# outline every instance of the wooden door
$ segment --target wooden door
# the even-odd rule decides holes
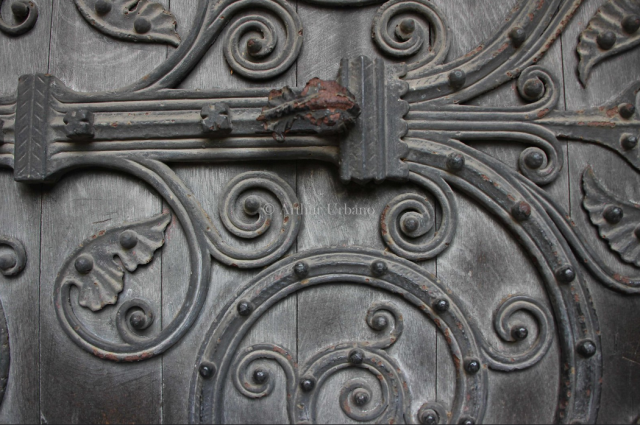
[[[640,418],[640,178],[638,93],[640,89],[640,2],[636,0],[10,0],[0,1],[0,272],[0,420],[4,423],[282,423],[287,422],[354,423],[636,423]]]

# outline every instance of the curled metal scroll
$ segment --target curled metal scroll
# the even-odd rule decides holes
[[[9,378],[10,364],[11,360],[10,357],[10,344],[9,333],[2,304],[0,301],[0,404],[2,403]]]
[[[39,14],[37,5],[34,1],[28,0],[14,0],[11,6],[12,12],[16,20],[16,24],[12,25],[8,24],[0,17],[0,30],[6,34],[12,36],[17,36],[22,35],[30,31],[36,24]],[[0,7],[1,7],[4,0],[0,0]]]
[[[180,223],[187,239],[191,271],[187,291],[184,302],[172,322],[165,326],[159,333],[151,335],[145,332],[153,320],[153,309],[143,300],[126,301],[119,309],[116,319],[118,331],[124,343],[105,340],[85,326],[75,313],[70,298],[71,283],[67,278],[69,273],[60,273],[56,281],[54,294],[57,317],[64,331],[78,346],[99,357],[115,361],[138,361],[147,359],[162,353],[182,338],[195,321],[206,298],[212,256],[227,264],[242,267],[257,267],[271,263],[284,254],[295,240],[298,229],[298,218],[293,216],[284,223],[274,242],[261,249],[244,251],[230,247],[220,249],[224,244],[220,236],[193,195],[169,167],[162,163],[151,160],[134,161],[121,158],[109,158],[108,167],[129,173],[151,185],[167,203]],[[233,180],[227,193],[229,199],[237,200],[242,194],[244,189],[250,189],[256,182],[275,192],[277,197],[292,204],[297,203],[292,189],[276,176],[266,173],[258,173],[247,179],[248,186]],[[84,160],[78,164],[68,163],[68,167],[102,167],[106,164],[99,159],[91,161]],[[76,262],[82,252],[69,258],[64,270],[77,266]],[[228,214],[231,209],[224,209],[223,214]],[[103,299],[95,308],[105,304]]]
[[[486,402],[486,368],[482,366],[480,348],[475,339],[476,331],[470,327],[464,314],[440,283],[410,262],[381,252],[354,248],[350,249],[329,249],[307,252],[281,261],[259,275],[225,307],[205,338],[194,373],[190,397],[190,423],[224,423],[223,401],[228,374],[240,393],[250,398],[267,397],[273,390],[275,375],[264,363],[273,361],[282,368],[286,377],[287,411],[291,422],[316,423],[315,403],[318,392],[328,377],[346,368],[360,368],[373,375],[380,386],[381,402],[372,400],[374,389],[360,379],[345,382],[336,400],[349,418],[383,423],[407,421],[411,423],[417,422],[418,411],[412,412],[408,387],[399,366],[385,350],[401,338],[404,320],[397,306],[387,301],[372,304],[363,319],[376,334],[371,340],[348,342],[329,347],[314,354],[303,365],[295,365],[289,351],[282,347],[263,343],[238,351],[239,346],[253,325],[279,301],[303,289],[338,283],[350,283],[383,290],[410,303],[445,335],[456,369],[456,392],[448,415],[454,423],[463,418],[482,421]],[[439,300],[445,300],[448,306],[446,311],[436,311],[432,306]]]
[[[26,251],[22,242],[14,238],[8,236],[0,235],[0,247],[4,246],[10,248],[9,252],[0,255],[0,272],[5,276],[15,276],[22,272],[26,266],[27,258]]]

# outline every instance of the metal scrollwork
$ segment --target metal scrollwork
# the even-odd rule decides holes
[[[10,351],[10,344],[9,331],[7,325],[3,307],[0,301],[0,404],[2,403],[5,393],[9,377],[10,365],[11,360]]]
[[[34,1],[26,0],[14,0],[11,5],[11,11],[17,23],[13,25],[7,24],[0,16],[0,31],[11,36],[18,36],[26,33],[33,29],[38,19],[39,13],[37,5]],[[4,0],[0,0],[0,7],[1,7]]]
[[[482,365],[480,349],[475,339],[476,331],[467,323],[465,315],[437,281],[413,264],[387,254],[361,249],[335,250],[327,249],[305,253],[279,262],[254,279],[222,313],[206,337],[194,375],[190,399],[190,421],[197,423],[224,423],[223,402],[228,375],[239,393],[251,399],[268,397],[277,384],[273,371],[265,364],[274,362],[282,368],[286,379],[287,411],[291,423],[317,423],[316,406],[319,391],[330,376],[349,368],[362,369],[375,377],[380,389],[375,390],[367,380],[355,379],[345,382],[336,400],[345,414],[353,420],[383,423],[408,421],[414,424],[423,410],[411,412],[411,397],[408,384],[400,366],[386,350],[401,338],[404,327],[403,317],[398,307],[388,300],[372,304],[364,317],[367,326],[377,335],[370,340],[343,343],[328,347],[314,354],[303,364],[296,364],[289,350],[277,345],[262,343],[250,346],[236,353],[238,346],[256,321],[280,300],[303,289],[335,283],[351,283],[379,289],[408,301],[445,335],[457,372],[455,398],[449,411],[440,413],[454,423],[462,418],[482,421],[487,393],[486,370]],[[446,300],[447,309],[438,309],[437,303]],[[381,400],[373,400],[374,394],[380,394]]]
[[[6,236],[0,235],[0,247],[4,246],[9,248],[9,252],[2,252],[0,255],[0,272],[5,276],[15,276],[22,272],[26,266],[27,258],[26,251],[22,242],[14,238]]]
[[[110,36],[127,41],[155,43],[165,43],[177,47],[180,43],[180,38],[176,30],[176,19],[159,3],[148,0],[74,0],[76,6],[85,20],[91,25],[100,31]]]

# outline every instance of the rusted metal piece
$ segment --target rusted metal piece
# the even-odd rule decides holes
[[[35,2],[26,0],[15,0],[11,5],[11,10],[16,22],[14,25],[6,23],[0,16],[0,31],[10,36],[17,36],[22,35],[30,31],[36,24],[39,14],[37,5]],[[0,7],[1,7],[3,0],[0,0]]]
[[[287,134],[298,120],[306,121],[314,129],[318,132],[329,129],[340,132],[345,130],[352,125],[360,114],[360,108],[352,94],[344,87],[334,81],[326,81],[315,78],[310,80],[300,94],[296,95],[288,86],[280,90],[273,90],[269,95],[269,106],[265,107],[257,120],[263,122],[265,130],[272,131],[274,139],[283,143]]]

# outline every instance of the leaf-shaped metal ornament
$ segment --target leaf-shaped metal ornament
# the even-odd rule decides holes
[[[137,42],[164,43],[176,46],[180,45],[180,38],[176,30],[176,18],[160,4],[147,0],[74,0],[77,7],[87,22],[105,34],[124,40]]]
[[[609,192],[595,176],[593,169],[589,166],[584,171],[582,180],[584,193],[583,206],[589,213],[590,220],[598,229],[600,236],[607,241],[611,249],[619,254],[623,261],[633,264],[640,268],[640,205],[619,199]]]
[[[640,0],[610,0],[602,6],[591,20],[585,30],[581,33],[577,51],[580,57],[578,69],[580,81],[585,85],[593,67],[606,58],[628,50],[640,44]]]
[[[124,269],[132,273],[141,265],[151,263],[155,252],[164,245],[164,232],[171,220],[171,214],[163,214],[153,218],[137,222],[120,227],[101,232],[82,243],[79,249],[67,259],[59,277],[63,285],[67,284],[74,285],[79,288],[79,304],[94,311],[100,311],[105,305],[117,303],[118,295],[123,289]]]

